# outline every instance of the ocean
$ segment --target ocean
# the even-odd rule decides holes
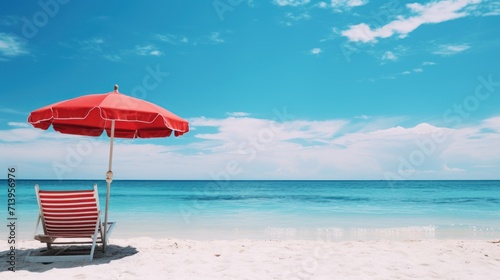
[[[123,181],[117,180],[112,183],[109,211],[109,220],[118,222],[111,238],[127,238],[143,236],[202,240],[219,239],[299,239],[340,241],[350,240],[399,239],[500,239],[500,181],[194,181]],[[101,208],[104,212],[106,185],[105,180],[21,180],[16,182],[16,195],[17,239],[33,239],[38,209],[34,185],[39,184],[41,189],[80,189],[91,188],[94,183],[98,184]],[[7,190],[0,197],[1,219],[7,223]],[[7,188],[7,183],[4,179],[1,183]]]

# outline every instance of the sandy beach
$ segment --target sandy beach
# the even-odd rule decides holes
[[[336,242],[293,240],[260,240],[256,241],[247,239],[224,241],[202,241],[173,239],[133,238],[129,239],[113,239],[108,250],[104,253],[97,251],[93,262],[64,262],[47,264],[23,262],[28,250],[44,247],[38,241],[18,241],[16,272],[8,272],[8,263],[1,261],[0,279],[245,279],[500,279],[500,243],[496,243],[492,240],[416,240],[394,241],[385,240],[373,241],[348,241]],[[6,259],[7,251],[1,250],[2,259]]]

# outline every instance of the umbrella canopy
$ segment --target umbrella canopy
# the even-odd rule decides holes
[[[175,136],[180,136],[189,131],[189,126],[187,121],[161,107],[149,102],[125,95],[118,92],[118,86],[115,85],[115,91],[107,93],[87,95],[49,105],[31,112],[27,121],[36,128],[46,130],[52,125],[53,129],[61,133],[68,134],[91,136],[100,136],[105,130],[110,139],[109,169],[106,175],[107,188],[103,243],[104,249],[107,241],[108,213],[110,190],[113,175],[112,170],[113,144],[114,138],[145,138],[168,137],[173,132]]]
[[[175,136],[179,136],[189,131],[188,122],[163,108],[152,103],[119,93],[117,86],[115,91],[102,94],[91,94],[60,102],[35,110],[29,115],[28,120],[34,127],[46,130],[52,125],[54,130],[62,133],[92,136],[100,136],[105,129],[110,137],[112,121],[115,120],[115,127],[114,136],[118,138],[140,138],[169,137],[173,131]]]

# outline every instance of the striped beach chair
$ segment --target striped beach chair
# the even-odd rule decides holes
[[[106,240],[103,239],[103,226],[101,222],[101,212],[99,206],[97,184],[95,184],[93,189],[87,190],[64,191],[40,190],[38,185],[34,185],[40,210],[35,231],[35,239],[47,244],[47,251],[40,255],[34,256],[30,251],[25,261],[32,262],[78,261],[83,260],[92,261],[97,244],[102,244],[103,252],[108,241],[107,239],[114,227],[115,223],[113,222],[108,223]],[[89,254],[88,250],[75,252],[69,250],[72,246],[78,244],[91,244]],[[58,250],[53,250],[52,245],[67,245]],[[39,227],[41,221],[43,232],[42,234],[37,234]]]

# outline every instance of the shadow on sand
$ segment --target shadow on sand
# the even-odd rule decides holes
[[[126,247],[109,244],[104,254],[101,247],[97,247],[94,253],[94,257],[92,261],[71,261],[47,263],[38,263],[26,262],[25,258],[30,251],[32,255],[40,255],[40,252],[46,249],[45,247],[41,248],[25,249],[16,250],[15,270],[18,271],[24,270],[32,272],[42,272],[58,268],[66,268],[91,266],[110,263],[113,261],[129,257],[138,253],[135,247],[127,246]],[[9,264],[8,259],[10,251],[0,251],[0,257],[3,261],[0,262],[0,271],[7,271],[11,264]]]

